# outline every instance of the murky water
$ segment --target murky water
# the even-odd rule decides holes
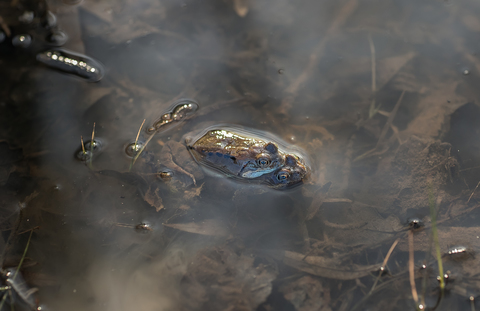
[[[16,1],[0,2],[0,206],[2,261],[3,268],[0,309],[103,310],[414,310],[421,305],[434,310],[479,310],[480,281],[477,253],[480,248],[478,171],[480,167],[478,135],[480,66],[479,58],[480,6],[476,1],[262,1],[233,0],[229,1]],[[194,161],[184,140],[219,124],[245,128],[264,137],[261,156],[244,162],[220,150],[219,154],[261,177],[257,165],[270,174],[290,163],[284,153],[271,169],[271,159],[279,140],[308,157],[308,173],[299,187],[276,190],[266,184],[228,177],[225,169],[211,172]],[[443,291],[437,278],[442,274],[447,281]],[[180,109],[185,102],[196,106],[187,111]]]

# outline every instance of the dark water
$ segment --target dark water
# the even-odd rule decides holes
[[[436,310],[479,310],[480,280],[477,254],[480,244],[478,223],[480,150],[478,137],[480,110],[478,105],[480,6],[476,1],[128,1],[17,1],[0,2],[0,203],[2,268],[20,268],[18,279],[3,273],[2,285],[10,285],[1,308],[67,310],[414,310],[420,304]],[[197,167],[184,145],[185,136],[217,124],[243,126],[276,136],[306,153],[311,173],[302,186],[282,191],[209,173]],[[200,109],[168,128],[160,128],[153,136],[147,131],[182,97],[196,101]],[[437,280],[440,265],[449,279],[443,293]],[[124,150],[137,145],[145,148],[135,161]],[[377,277],[387,255],[386,274]],[[90,148],[93,127],[97,146]],[[82,151],[81,136],[87,149]],[[28,288],[39,288],[33,295]],[[28,242],[26,257],[21,259]],[[436,228],[438,241],[432,237]]]

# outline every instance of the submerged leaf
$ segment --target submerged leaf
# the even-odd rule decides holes
[[[237,15],[243,18],[244,17],[248,14],[249,10],[249,0],[234,0],[234,8]]]
[[[187,232],[193,233],[210,236],[228,236],[229,232],[221,223],[214,219],[208,219],[210,220],[205,220],[199,223],[194,222],[182,224],[164,224],[164,226],[176,229]]]

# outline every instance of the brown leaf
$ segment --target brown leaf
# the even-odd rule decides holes
[[[323,277],[341,280],[352,280],[369,275],[373,271],[377,271],[380,267],[382,263],[362,266],[356,265],[350,265],[351,269],[347,270],[344,266],[340,265],[336,259],[329,258],[318,256],[306,256],[303,254],[289,251],[285,251],[283,261],[284,264],[304,272]]]
[[[144,198],[147,203],[148,203],[155,208],[157,212],[164,208],[163,201],[159,193],[159,188],[155,188],[155,190],[152,190],[151,186],[147,191]]]
[[[242,245],[236,246],[229,245],[224,247],[206,248],[199,251],[188,266],[187,271],[182,280],[181,284],[185,307],[181,310],[256,310],[259,305],[266,301],[272,290],[272,282],[276,277],[276,271],[269,265],[265,265],[252,254],[244,254]]]
[[[189,200],[193,199],[194,198],[199,196],[202,190],[204,183],[201,184],[201,185],[190,190],[185,190],[184,195],[184,199]]]
[[[249,8],[249,0],[234,0],[234,9],[238,16],[242,17],[242,18],[246,16],[248,14]]]
[[[294,306],[296,311],[303,311],[331,310],[325,302],[324,293],[325,291],[320,281],[316,278],[309,276],[305,276],[293,282],[283,285],[280,289],[286,300],[290,301]]]
[[[229,232],[222,224],[217,221],[213,219],[208,219],[210,220],[205,220],[198,223],[193,222],[189,223],[181,224],[164,224],[164,226],[176,229],[187,232],[193,233],[210,236],[228,236]]]

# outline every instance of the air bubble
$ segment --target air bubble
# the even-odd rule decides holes
[[[128,157],[132,158],[136,156],[144,146],[145,145],[141,142],[140,142],[136,141],[138,142],[133,142],[128,144],[125,148],[125,152]]]
[[[55,15],[50,11],[48,11],[46,17],[46,21],[45,26],[49,28],[51,28],[55,27],[57,23],[57,19]]]
[[[93,140],[93,145],[91,141],[86,142],[85,145],[85,149],[90,151],[93,150],[93,152],[99,152],[101,149],[103,145],[101,141],[99,140]]]
[[[92,160],[92,154],[90,150],[84,150],[86,151],[80,150],[76,153],[76,156],[77,160],[84,162],[86,162],[90,161],[91,158]]]
[[[408,221],[408,225],[411,229],[416,230],[420,229],[420,228],[424,227],[424,224],[421,219],[414,217],[415,218],[410,218]]]
[[[18,35],[13,38],[12,41],[12,45],[16,47],[26,48],[29,47],[32,41],[32,39],[30,35],[26,34],[21,34],[23,35]]]
[[[140,233],[144,233],[145,234],[153,231],[153,230],[150,224],[146,223],[141,223],[135,226],[135,230]]]
[[[67,42],[68,38],[67,34],[61,31],[52,31],[47,37],[46,39],[49,44],[55,46],[61,46],[65,44]]]
[[[467,247],[463,246],[455,246],[448,249],[448,254],[450,255],[459,254],[463,254],[467,252]]]
[[[104,68],[99,62],[87,56],[62,49],[53,49],[39,53],[36,58],[40,62],[52,68],[60,70],[64,72],[76,75],[90,82],[96,82],[102,79],[104,75]]]
[[[471,72],[467,69],[464,69],[463,72],[464,75],[469,75],[470,73]]]
[[[453,246],[448,249],[448,255],[461,257],[467,254],[468,254],[468,249],[466,246],[460,245],[456,245],[458,246]]]
[[[284,72],[284,68],[283,70],[282,68],[278,70],[278,74],[282,75],[283,73],[284,75],[285,70]]]

